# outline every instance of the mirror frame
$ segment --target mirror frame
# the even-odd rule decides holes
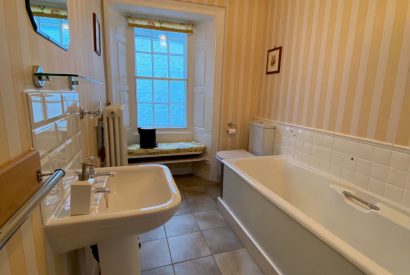
[[[38,31],[38,27],[34,19],[34,16],[31,10],[30,0],[25,0],[26,11],[27,11],[29,18],[33,27],[34,31],[42,37],[49,41],[60,48],[67,52],[68,52],[69,48],[69,46],[66,48],[65,48],[58,44],[54,41],[48,37],[44,35]],[[71,35],[70,37],[70,43],[71,41]],[[67,10],[68,8],[68,3],[67,5]],[[68,0],[67,0],[67,4],[68,2]]]

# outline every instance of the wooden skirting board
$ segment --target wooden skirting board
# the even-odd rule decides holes
[[[37,177],[37,171],[41,168],[40,157],[38,151],[30,151],[0,167],[0,227],[4,225],[9,218],[41,187],[41,182],[38,182]]]

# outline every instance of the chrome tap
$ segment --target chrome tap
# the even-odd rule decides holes
[[[110,177],[115,175],[115,173],[111,172],[96,172],[95,169],[94,165],[90,164],[87,162],[83,162],[82,164],[82,168],[81,173],[79,172],[77,172],[78,177],[80,181],[85,181],[91,178],[92,179],[94,179],[98,177],[110,176]],[[90,157],[89,160],[92,162],[94,159],[94,157]]]
[[[93,167],[93,166],[85,162],[83,162],[81,172],[77,172],[78,177],[79,181],[86,181],[90,178],[89,167]]]
[[[113,172],[95,172],[94,168],[93,168],[89,170],[89,174],[90,178],[94,179],[98,177],[109,176],[111,177],[115,175],[114,174]]]
[[[97,193],[103,193],[104,195],[104,196],[106,207],[107,209],[109,206],[109,199],[108,194],[112,193],[110,192],[112,191],[108,188],[104,187],[96,187],[95,189],[94,187],[94,192]]]

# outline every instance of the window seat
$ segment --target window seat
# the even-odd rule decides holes
[[[184,162],[189,161],[194,158],[200,160],[206,159],[203,157],[199,157],[205,153],[207,149],[206,145],[196,142],[192,141],[190,142],[159,143],[157,147],[150,149],[142,149],[139,144],[135,144],[128,146],[128,160],[142,160],[146,163],[151,162],[159,163],[172,162]]]

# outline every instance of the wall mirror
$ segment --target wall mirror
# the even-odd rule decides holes
[[[68,50],[70,41],[69,26],[68,14],[67,5],[67,0],[26,0],[26,8],[32,24],[35,31],[44,37],[57,45],[65,50]]]

